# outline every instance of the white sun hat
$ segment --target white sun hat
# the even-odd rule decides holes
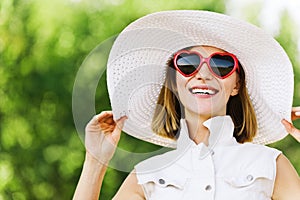
[[[107,70],[107,83],[114,119],[117,119],[124,115],[129,116],[122,131],[137,138],[166,147],[176,147],[176,141],[159,136],[152,131],[151,124],[158,97],[165,80],[167,61],[177,51],[186,47],[200,45],[206,45],[219,48],[236,55],[246,73],[246,84],[256,115],[258,123],[258,131],[253,141],[254,143],[265,144],[271,143],[279,140],[288,135],[280,121],[284,118],[290,120],[293,95],[293,71],[291,63],[286,53],[276,40],[261,29],[249,23],[221,14],[207,11],[185,10],[174,10],[154,13],[141,18],[128,25],[120,34],[115,41],[109,56]]]

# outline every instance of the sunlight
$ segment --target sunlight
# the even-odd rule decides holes
[[[226,3],[226,13],[230,15],[241,19],[248,20],[249,16],[245,15],[245,10],[247,14],[247,9],[253,9],[253,5],[260,6],[260,10],[258,14],[259,25],[269,33],[276,37],[278,35],[281,26],[280,22],[282,14],[286,11],[291,19],[295,24],[294,28],[300,36],[300,14],[299,10],[300,6],[300,2],[296,0],[284,0],[286,1],[278,0],[246,0],[242,1],[236,0],[228,0]]]
[[[294,35],[297,39],[297,48],[299,57],[300,55],[300,11],[299,13],[300,7],[300,1],[296,0],[284,0],[286,1],[278,0],[246,0],[242,1],[238,0],[226,0],[226,13],[234,17],[252,22],[252,23],[256,23],[266,31],[275,37],[279,35],[281,26],[281,18],[286,12],[290,18],[293,25],[291,28]],[[257,21],[253,21],[253,17],[255,17]]]

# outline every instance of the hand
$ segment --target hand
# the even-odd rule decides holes
[[[115,121],[113,119],[113,115],[111,111],[104,111],[99,114],[94,116],[91,120],[87,125],[85,129],[85,145],[87,153],[95,159],[103,164],[107,164],[112,158],[120,138],[121,131],[125,122],[128,117],[124,116],[119,119]]]
[[[300,142],[300,130],[294,127],[293,124],[284,119],[281,121],[282,123],[285,127],[286,131],[290,134],[299,142]]]
[[[282,123],[285,127],[286,131],[292,135],[299,143],[300,141],[300,130],[296,128],[295,128],[293,124],[284,119],[283,118]],[[293,107],[292,109],[291,118],[293,121],[299,119],[300,119],[300,106],[298,107]]]

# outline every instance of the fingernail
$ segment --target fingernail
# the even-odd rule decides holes
[[[297,116],[300,116],[300,112],[295,112],[296,117]]]

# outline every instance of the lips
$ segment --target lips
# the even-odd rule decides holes
[[[212,87],[208,86],[196,86],[189,89],[189,90],[192,94],[197,95],[211,96],[217,94],[219,91],[216,89]]]

